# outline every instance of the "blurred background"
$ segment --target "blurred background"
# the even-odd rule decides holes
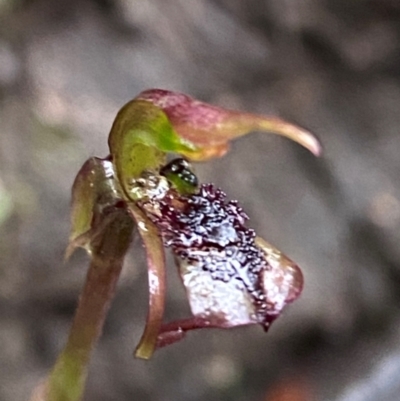
[[[156,87],[180,91],[217,105],[265,114],[275,114],[314,131],[323,143],[324,155],[318,160],[299,146],[281,137],[257,133],[236,141],[227,157],[195,168],[202,182],[212,181],[224,189],[230,198],[239,199],[257,232],[301,265],[307,282],[301,299],[289,307],[266,335],[259,326],[226,331],[208,330],[190,333],[183,342],[158,351],[150,362],[133,359],[131,353],[143,329],[147,308],[147,274],[140,243],[136,240],[126,261],[117,294],[110,311],[103,336],[93,358],[85,400],[197,401],[204,400],[262,401],[398,401],[400,397],[400,160],[400,2],[393,0],[249,0],[0,0],[0,401],[27,400],[36,383],[46,375],[65,341],[89,259],[80,251],[64,266],[63,255],[68,238],[70,189],[75,175],[88,156],[107,156],[107,135],[119,107],[145,89]],[[167,319],[184,317],[189,311],[174,265],[170,263]]]

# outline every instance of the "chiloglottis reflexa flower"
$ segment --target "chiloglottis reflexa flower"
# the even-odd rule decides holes
[[[160,174],[145,173],[138,183],[143,196],[142,200],[138,202],[139,206],[159,230],[164,246],[171,249],[175,257],[183,284],[185,288],[193,316],[185,320],[170,323],[161,327],[157,342],[158,347],[170,344],[181,339],[188,330],[207,327],[226,328],[244,325],[259,324],[268,329],[271,323],[277,318],[288,303],[293,302],[300,294],[304,283],[300,268],[279,251],[257,236],[253,230],[245,225],[248,218],[236,201],[226,201],[226,195],[211,184],[202,184],[194,192],[195,177],[188,163],[182,159],[176,159],[162,169]],[[192,192],[182,194],[177,190],[176,181],[188,181],[192,187]],[[141,355],[141,345],[137,350]],[[179,176],[173,179],[174,172]]]
[[[302,290],[303,278],[299,267],[278,250],[255,234],[246,224],[248,218],[236,201],[227,201],[223,192],[210,184],[200,184],[188,161],[204,161],[225,155],[230,141],[255,130],[271,132],[292,139],[318,156],[321,152],[319,141],[308,131],[273,116],[265,116],[229,110],[204,103],[181,93],[158,89],[152,89],[143,92],[120,109],[112,126],[108,141],[111,155],[103,159],[90,158],[78,174],[73,187],[72,226],[67,256],[77,247],[84,247],[90,254],[94,245],[99,243],[108,224],[117,224],[114,216],[121,217],[128,236],[132,218],[135,223],[135,229],[141,236],[147,256],[149,295],[149,310],[146,326],[135,355],[142,358],[150,358],[155,349],[177,341],[190,329],[211,327],[227,328],[258,323],[266,329],[280,314],[285,306],[296,299]],[[164,248],[169,248],[175,257],[181,278],[186,290],[192,313],[187,319],[164,324],[163,319],[166,289]],[[171,153],[184,156],[167,164],[167,157]]]

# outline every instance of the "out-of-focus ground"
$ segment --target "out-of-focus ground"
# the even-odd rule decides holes
[[[197,401],[204,400],[264,401],[396,401],[400,400],[400,23],[400,3],[395,0],[69,0],[0,0],[0,401],[25,401],[36,383],[46,374],[64,343],[85,273],[88,258],[80,252],[63,266],[63,253],[68,239],[70,186],[79,167],[91,155],[106,156],[108,131],[119,107],[145,89],[155,87],[177,90],[218,105],[266,114],[276,114],[316,132],[324,145],[324,155],[319,160],[289,140],[259,133],[236,141],[227,157],[196,168],[202,181],[214,181],[245,207],[257,232],[283,250],[303,268],[306,283],[302,298],[290,307],[266,335],[258,326],[228,331],[208,330],[190,334],[183,342],[159,351],[150,362],[135,360],[130,356],[143,328],[147,307],[147,275],[139,242],[132,247],[100,344],[93,360],[85,400]],[[185,316],[188,310],[180,283],[171,264],[168,318]]]

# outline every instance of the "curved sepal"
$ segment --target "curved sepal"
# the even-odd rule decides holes
[[[319,142],[313,134],[306,130],[283,120],[272,116],[264,116],[225,109],[201,102],[181,93],[158,89],[152,89],[143,92],[137,96],[136,100],[144,100],[150,102],[165,112],[174,129],[182,140],[188,141],[192,144],[190,149],[179,152],[192,160],[205,160],[222,156],[226,153],[229,147],[229,141],[253,131],[265,131],[284,136],[298,143],[317,155],[321,154],[321,147]]]

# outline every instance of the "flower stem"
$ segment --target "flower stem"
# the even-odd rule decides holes
[[[49,400],[66,401],[73,401],[81,399],[87,375],[87,368],[93,348],[101,334],[104,322],[112,299],[114,295],[117,281],[119,277],[122,266],[122,260],[116,263],[112,263],[108,266],[98,266],[96,260],[92,260],[88,273],[86,281],[79,303],[67,343],[56,363],[50,376],[49,385]]]
[[[104,323],[112,298],[113,298],[125,255],[132,237],[133,222],[130,216],[122,209],[115,209],[105,217],[103,228],[92,240],[91,244],[92,258],[80,299],[67,342],[45,383],[33,394],[31,401],[79,401],[82,397],[87,376],[89,362],[93,349],[101,334]]]

